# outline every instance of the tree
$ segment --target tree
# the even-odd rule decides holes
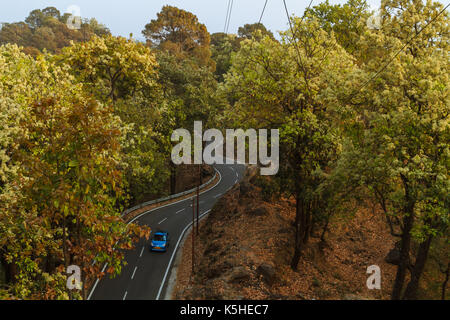
[[[449,140],[450,128],[448,124],[449,105],[448,100],[448,37],[449,33],[448,14],[444,13],[438,17],[443,5],[435,2],[393,0],[383,1],[381,13],[382,24],[379,30],[366,30],[360,40],[360,46],[365,53],[360,56],[361,68],[351,77],[357,90],[339,89],[342,100],[342,111],[349,116],[349,131],[352,142],[345,151],[346,157],[345,165],[349,176],[369,187],[387,216],[393,234],[401,238],[401,257],[392,294],[392,299],[416,299],[420,279],[424,270],[433,238],[441,236],[448,225],[449,213]],[[413,260],[411,258],[413,241],[418,242],[418,249]],[[411,279],[403,293],[407,270],[411,272]],[[433,19],[426,29],[420,32]],[[383,67],[383,72],[376,74]],[[387,66],[386,61],[392,61]]]
[[[87,41],[95,35],[101,36],[110,34],[109,29],[99,23],[94,19],[83,19],[80,30],[72,30],[67,27],[66,23],[70,14],[64,14],[62,17],[60,13],[55,7],[49,7],[42,10],[33,10],[24,22],[5,24],[0,31],[0,44],[13,43],[24,47],[24,52],[33,56],[39,55],[44,49],[52,53],[59,53],[62,48],[70,45],[71,40],[76,42]]]
[[[269,37],[273,40],[275,40],[273,33],[269,30],[261,23],[256,23],[252,24],[246,24],[238,29],[238,37],[242,39],[255,39],[257,41],[261,40],[264,36],[268,36]]]
[[[240,51],[234,58],[230,72],[225,77],[225,87],[231,101],[235,101],[234,105],[228,110],[230,119],[236,119],[238,126],[257,128],[280,128],[280,171],[277,179],[286,195],[296,198],[295,241],[295,251],[291,263],[292,268],[296,270],[304,245],[308,242],[318,207],[319,186],[326,177],[327,168],[336,160],[339,149],[340,139],[338,130],[333,124],[332,110],[328,108],[333,98],[328,92],[333,83],[340,83],[341,77],[353,71],[353,60],[336,42],[334,38],[320,28],[316,18],[306,22],[298,18],[293,18],[294,32],[283,32],[281,44],[267,35],[259,42],[244,41]],[[330,59],[324,59],[327,52],[331,52]]]
[[[7,296],[25,299],[64,299],[80,297],[80,293],[72,295],[66,289],[66,267],[70,264],[76,264],[82,267],[83,283],[96,276],[102,276],[101,268],[106,261],[110,267],[106,273],[115,274],[120,272],[124,249],[129,249],[140,236],[148,236],[148,230],[134,225],[127,226],[121,218],[117,203],[122,196],[122,174],[119,170],[121,123],[113,114],[111,108],[101,104],[83,90],[83,86],[75,82],[65,66],[58,66],[42,55],[37,61],[22,53],[17,46],[0,46],[0,115],[2,122],[0,153],[1,157],[0,209],[0,261],[7,269]],[[85,290],[81,295],[86,296]]]
[[[31,28],[35,29],[41,27],[45,18],[45,16],[41,10],[37,9],[32,11],[31,11],[29,15],[25,20],[25,21]]]
[[[92,92],[99,100],[116,104],[119,99],[127,99],[139,93],[154,97],[157,86],[157,63],[155,57],[149,48],[130,39],[108,35],[104,37],[95,37],[86,43],[75,44],[70,47],[64,48],[61,57],[64,62],[72,67],[72,71],[77,78],[83,83],[87,90],[91,90]]]
[[[164,6],[156,19],[147,24],[143,32],[149,45],[156,49],[159,65],[160,83],[167,106],[164,112],[166,121],[160,126],[166,136],[170,136],[173,130],[180,127],[192,128],[194,120],[201,120],[205,122],[214,117],[215,110],[224,104],[217,94],[217,82],[214,77],[215,62],[211,59],[210,36],[205,26],[199,22],[197,17],[192,13],[170,6]],[[176,178],[176,168],[171,161],[167,161],[171,174],[171,193],[175,192]]]
[[[195,59],[187,59],[180,61],[173,55],[168,52],[160,51],[157,55],[160,75],[159,80],[167,106],[164,112],[164,119],[167,121],[162,121],[160,126],[164,137],[170,137],[173,131],[178,128],[193,128],[194,121],[203,121],[205,126],[210,125],[220,113],[221,108],[225,105],[225,101],[218,93],[218,85],[214,75],[209,68],[198,65]],[[171,193],[175,192],[177,172],[175,165],[168,158],[168,163],[171,173]],[[171,147],[172,143],[168,141]]]
[[[30,45],[30,40],[32,37],[32,31],[27,24],[23,22],[17,23],[5,23],[2,27],[0,31],[0,45],[4,45],[10,43],[14,43],[20,46],[24,46],[25,47]]]
[[[215,71],[216,77],[219,82],[223,82],[224,76],[229,70],[231,66],[232,62],[232,54],[239,51],[240,45],[240,39],[234,35],[223,33],[215,33],[211,35],[211,46],[212,58],[217,66]]]
[[[273,40],[275,40],[272,32],[266,29],[266,27],[261,23],[256,23],[252,24],[246,24],[238,29],[238,36],[232,34],[220,33],[211,34],[211,44],[212,58],[216,65],[216,69],[215,73],[219,82],[223,82],[224,76],[229,70],[231,66],[232,55],[240,50],[241,44],[244,40],[250,39],[254,41],[261,41],[264,36],[268,36]]]
[[[356,53],[360,49],[357,45],[359,38],[365,30],[368,17],[370,16],[369,7],[366,0],[350,0],[346,3],[342,5],[341,4],[331,5],[328,0],[306,10],[305,12],[306,20],[310,17],[315,17],[319,22],[321,28],[329,33],[333,32],[334,35],[338,43],[351,53]]]
[[[19,145],[18,141],[23,137],[24,133],[19,126],[19,122],[26,117],[25,111],[17,101],[23,97],[30,88],[24,87],[22,81],[16,74],[25,74],[29,67],[32,63],[32,59],[25,55],[15,46],[8,45],[0,47],[0,77],[2,80],[0,83],[0,209],[2,213],[0,216],[0,263],[5,273],[5,277],[6,283],[10,283],[15,279],[17,274],[15,265],[7,260],[8,251],[6,250],[7,244],[13,244],[18,247],[20,246],[20,238],[15,235],[22,235],[24,240],[35,239],[34,235],[38,232],[39,225],[20,230],[21,223],[26,217],[26,213],[18,205],[23,198],[17,181],[19,174],[20,164],[13,160],[14,153],[18,151]],[[0,288],[0,296],[9,296],[9,292],[5,291]]]
[[[157,15],[157,19],[151,21],[142,32],[150,45],[155,46],[161,49],[169,51],[180,59],[187,57],[193,57],[202,65],[214,68],[211,60],[210,43],[210,36],[205,25],[200,23],[195,15],[190,12],[171,6],[163,6],[162,10]]]
[[[85,43],[80,43],[64,49],[62,55],[56,58],[71,68],[72,73],[84,86],[86,90],[91,91],[101,102],[114,105],[114,113],[119,116],[126,126],[126,135],[121,142],[124,153],[123,163],[128,191],[131,198],[132,204],[142,202],[151,195],[165,194],[164,186],[169,172],[164,166],[170,154],[167,149],[170,144],[166,135],[162,135],[160,131],[160,122],[171,121],[163,116],[166,108],[159,83],[158,66],[155,56],[151,50],[143,44],[121,37],[110,36],[96,37]]]
[[[48,7],[42,10],[42,14],[46,17],[51,17],[59,20],[61,18],[61,14],[59,10],[54,7]]]

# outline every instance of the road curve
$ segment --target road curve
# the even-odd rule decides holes
[[[137,244],[134,250],[126,251],[125,256],[126,265],[122,269],[122,273],[117,277],[113,279],[106,277],[96,283],[89,296],[89,300],[155,300],[165,295],[168,275],[172,264],[172,257],[178,241],[181,237],[183,232],[192,221],[192,200],[189,198],[157,209],[142,215],[134,221],[140,225],[147,225],[154,231],[159,229],[168,231],[171,237],[171,243],[166,253],[149,252],[149,242],[144,239]],[[234,164],[230,165],[215,165],[221,176],[220,182],[213,188],[200,195],[200,214],[210,211],[218,199],[242,179],[245,169],[245,165]]]

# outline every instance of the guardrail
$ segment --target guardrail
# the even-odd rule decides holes
[[[122,213],[122,216],[129,214],[129,213],[147,206],[171,200],[180,197],[184,196],[188,194],[192,193],[197,190],[197,187],[196,187],[189,190],[179,193],[171,195],[168,196],[163,198],[157,199],[151,201],[145,202],[133,207],[126,210]],[[218,172],[216,168],[214,168],[215,172],[214,176],[209,180],[205,183],[200,186],[199,189],[201,189],[207,186],[215,180],[218,174]]]
[[[146,206],[166,201],[176,198],[184,196],[197,190],[197,187],[196,187],[189,190],[176,194],[174,194],[164,198],[157,199],[140,204],[134,207],[130,208],[126,210],[122,213],[122,217],[131,212],[142,208]],[[205,183],[200,186],[199,189],[201,189],[207,186],[213,182],[220,173],[219,172],[216,168],[214,168],[215,172],[214,176]],[[93,292],[99,281],[98,277],[93,285],[94,286],[90,288],[90,292],[88,296],[87,300],[90,300],[91,295],[92,297]],[[102,272],[104,272],[106,268],[107,264],[106,262],[103,267]],[[96,258],[95,258],[91,265],[93,266],[96,262]]]

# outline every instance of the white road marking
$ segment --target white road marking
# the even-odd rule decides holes
[[[174,258],[180,243],[186,231],[192,224],[192,222],[190,222],[184,229],[181,234],[178,240],[174,249],[167,267],[157,295],[156,300],[159,300],[161,294],[167,277],[169,271],[173,260]],[[209,210],[200,215],[200,219],[211,211],[212,210]]]
[[[192,202],[192,197],[187,199],[182,199],[175,202],[166,204],[144,212],[135,217],[130,221],[126,224],[128,225],[132,223],[137,220],[143,216],[148,214],[154,211],[159,210],[165,207],[171,206],[175,204],[183,202],[187,200],[191,200]],[[222,179],[222,175],[219,170],[218,171],[215,167],[214,169],[219,175],[219,181],[212,187],[208,189],[201,192],[199,193],[202,194],[208,192],[212,190],[217,187],[221,183]],[[88,300],[90,300],[94,293],[97,286],[101,279],[97,278],[91,290],[87,299]],[[107,269],[108,263],[104,263],[106,264],[103,266],[102,272],[103,272]]]
[[[123,300],[125,300],[127,295],[127,290],[124,295]]]
[[[134,277],[137,269],[137,266],[136,266],[131,277],[132,281]]]
[[[224,194],[220,193],[222,194],[219,194],[215,196],[214,197],[214,198],[218,198],[222,196]]]
[[[165,218],[161,221],[157,224],[159,225],[168,219],[167,217]]]
[[[232,171],[234,171],[236,170],[232,167],[230,167]]]
[[[139,257],[142,257],[145,247],[146,246],[143,246]]]
[[[92,289],[91,290],[91,291],[87,299],[88,300],[90,300],[100,280],[101,279],[97,278]],[[100,272],[105,272],[106,269],[108,265],[107,262],[103,267],[102,271]]]
[[[188,200],[192,201],[192,198],[194,197],[191,197],[187,199],[182,199],[172,203],[169,203],[165,205],[158,207],[142,213],[135,217],[130,221],[126,224],[130,224],[137,220],[143,216],[148,214],[154,211],[159,210],[162,208],[174,205],[175,204],[183,202]],[[212,190],[218,186],[222,180],[222,174],[215,168],[214,168],[219,175],[219,180],[214,186],[209,189],[200,192],[200,195],[204,193],[208,192]]]
[[[184,211],[186,209],[184,208],[180,210],[175,213],[178,214]]]

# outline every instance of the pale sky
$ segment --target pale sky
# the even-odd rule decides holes
[[[120,35],[128,37],[131,32],[137,40],[143,38],[141,32],[146,24],[156,17],[157,12],[161,10],[162,6],[168,4],[191,12],[198,16],[200,22],[206,25],[210,33],[223,32],[225,23],[228,0],[103,0],[0,0],[0,22],[12,22],[23,21],[33,9],[42,9],[49,6],[54,6],[63,13],[72,5],[79,7],[83,18],[89,18],[94,17],[109,28],[114,35]],[[234,0],[233,9],[228,33],[237,33],[237,28],[245,24],[258,22],[265,0]],[[269,0],[262,23],[273,32],[287,29],[287,20],[282,0]],[[298,16],[302,15],[311,0],[286,0],[290,14],[294,13]],[[367,0],[373,9],[379,8],[380,0]],[[340,0],[329,0],[333,4],[347,2]],[[323,0],[314,0],[312,6],[319,4]]]

